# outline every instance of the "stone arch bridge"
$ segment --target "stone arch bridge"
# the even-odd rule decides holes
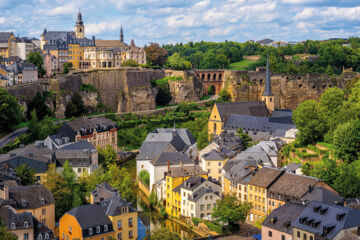
[[[197,76],[200,80],[202,84],[203,88],[203,94],[207,94],[210,87],[212,87],[213,91],[213,95],[218,95],[221,90],[224,79],[224,70],[196,70],[195,72]]]

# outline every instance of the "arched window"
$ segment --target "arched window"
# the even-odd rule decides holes
[[[216,134],[216,127],[217,127],[215,122],[214,125],[214,134]]]
[[[100,226],[97,226],[96,229],[96,233],[100,233]]]
[[[24,223],[24,228],[28,228],[28,222],[26,220]]]

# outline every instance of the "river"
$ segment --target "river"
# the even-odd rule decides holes
[[[183,240],[184,236],[187,239],[193,239],[199,236],[188,228],[184,227],[176,222],[170,219],[164,219],[160,216],[158,212],[149,209],[146,205],[141,199],[138,195],[137,189],[134,194],[137,196],[137,200],[138,220],[138,240],[142,240],[145,235],[146,235],[146,231],[152,231],[156,230],[160,228],[166,228],[173,232],[178,233]],[[133,179],[136,179],[136,159],[134,158],[120,165],[122,167],[126,168],[129,173]]]

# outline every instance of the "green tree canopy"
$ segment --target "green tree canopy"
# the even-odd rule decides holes
[[[335,179],[333,187],[338,191],[340,195],[346,198],[349,198],[360,197],[360,183],[359,168],[355,165],[359,166],[359,160],[356,162],[351,163],[353,164],[341,164],[339,170],[340,168],[339,176]]]
[[[6,89],[0,88],[0,131],[3,132],[7,132],[11,130],[12,128],[23,120],[22,109],[22,108],[14,97],[10,95]]]
[[[36,175],[35,177],[36,172],[35,170],[24,163],[25,164],[22,164],[16,168],[15,169],[16,174],[19,178],[20,176],[21,184],[22,186],[32,185],[36,183]]]
[[[70,102],[66,105],[65,116],[68,118],[75,117],[79,117],[86,114],[87,112],[87,111],[81,96],[79,93],[74,93],[72,97]]]
[[[238,135],[241,139],[243,146],[243,150],[247,149],[248,148],[250,143],[252,140],[250,136],[248,134],[244,133],[243,129],[242,128],[238,128],[237,131],[237,137]]]
[[[226,102],[230,100],[231,98],[231,97],[227,90],[224,89],[220,91],[219,94],[219,101]]]
[[[168,58],[168,65],[171,69],[180,70],[184,70],[191,69],[191,63],[183,58],[181,57],[179,53],[175,52],[173,55]]]
[[[139,65],[135,60],[131,59],[127,60],[122,63],[122,67],[123,66],[138,67]]]
[[[162,66],[166,63],[168,54],[167,50],[161,47],[159,44],[155,43],[151,43],[149,47],[148,45],[145,49],[146,54],[147,62],[149,65],[158,66]]]
[[[98,154],[99,164],[100,164],[106,169],[108,169],[109,165],[110,165],[116,162],[117,157],[117,153],[111,145],[108,145],[104,148],[99,147],[97,148]]]
[[[38,75],[39,77],[43,77],[46,73],[46,71],[43,66],[44,62],[43,63],[43,58],[40,53],[41,52],[33,52],[29,53],[27,61],[37,66],[38,70]]]
[[[335,153],[336,157],[344,161],[345,162],[350,163],[358,159],[360,155],[360,119],[355,119],[357,120],[352,120],[343,124],[339,125],[336,129],[334,133],[333,142],[335,149]]]
[[[53,114],[50,109],[46,104],[46,100],[50,97],[50,92],[46,91],[42,92],[44,93],[40,93],[38,92],[33,99],[29,102],[27,110],[27,118],[30,119],[31,119],[31,112],[35,109],[36,109],[37,119],[40,120],[44,119],[46,115],[47,116],[52,116]]]
[[[172,232],[169,230],[165,228],[160,228],[160,229],[153,231],[149,234],[148,232],[146,235],[143,239],[146,240],[179,240],[181,239],[179,235],[176,233]]]

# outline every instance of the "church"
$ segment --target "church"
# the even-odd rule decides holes
[[[132,39],[130,46],[124,42],[124,36],[122,26],[120,29],[120,35],[118,40],[96,40],[94,35],[88,39],[85,35],[85,26],[83,21],[81,11],[77,15],[77,20],[75,26],[74,31],[49,31],[45,28],[42,35],[40,37],[40,45],[45,55],[51,56],[52,61],[48,63],[45,67],[56,71],[61,72],[65,63],[71,63],[73,70],[84,69],[107,68],[121,67],[122,63],[130,59],[134,60],[139,64],[146,64],[146,54],[144,48],[137,47]]]
[[[281,138],[287,141],[293,140],[297,131],[296,127],[292,121],[292,111],[288,109],[283,109],[275,110],[274,100],[274,96],[271,92],[271,86],[269,64],[269,60],[267,56],[265,90],[261,97],[261,101],[242,102],[216,103],[213,108],[208,123],[208,135],[219,136],[223,131],[236,133],[238,128],[242,128],[243,132],[248,134],[254,141],[260,141],[269,140],[273,138]]]

